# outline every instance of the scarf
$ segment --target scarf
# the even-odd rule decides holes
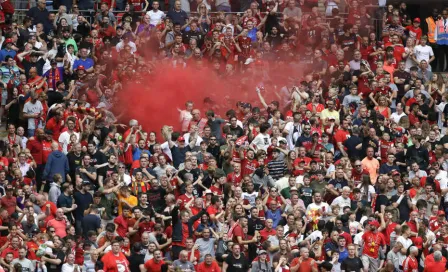
[[[50,88],[53,88],[53,90],[56,90],[56,83],[61,80],[60,72],[58,68],[54,69],[50,69],[48,72],[48,84]]]

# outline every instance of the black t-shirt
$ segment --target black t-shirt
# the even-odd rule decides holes
[[[381,212],[381,205],[383,205],[387,207],[389,204],[389,200],[386,195],[381,194],[377,196],[375,207],[375,211]]]
[[[309,186],[302,186],[301,188],[300,186],[299,193],[298,191],[300,197],[303,201],[306,208],[312,201],[313,189]]]
[[[70,175],[72,178],[73,179],[75,178],[75,174],[76,170],[82,163],[82,158],[83,154],[82,153],[78,156],[73,152],[69,152],[67,155],[70,171]]]
[[[111,177],[113,173],[118,173],[117,166],[109,167],[111,166],[107,165],[98,169],[98,176],[103,176],[103,178]]]
[[[24,67],[26,77],[29,78],[30,75],[29,74],[30,69],[34,67],[37,69],[37,74],[40,76],[44,75],[43,74],[43,67],[45,63],[45,61],[43,58],[39,58],[37,62],[33,63],[25,59],[23,59],[22,63]]]
[[[254,219],[253,218],[249,218],[248,221],[248,230],[247,234],[252,236],[254,235],[256,230],[259,231],[263,229],[264,228],[264,224],[262,220],[258,218]]]
[[[158,189],[151,188],[147,193],[148,197],[148,201],[153,207],[155,211],[155,212],[160,213],[164,210],[166,206],[164,196],[165,198],[166,192],[166,190],[160,187],[156,188]]]
[[[61,92],[57,91],[48,91],[47,93],[48,99],[47,101],[49,109],[53,104],[62,103],[63,101],[64,96]]]
[[[61,262],[59,265],[52,264],[48,262],[46,265],[47,267],[47,272],[58,272],[62,270],[62,266],[64,263],[65,259],[65,255],[63,251],[61,250],[56,250],[58,251],[54,254],[58,257],[56,258],[62,261]]]
[[[91,165],[99,165],[103,164],[107,162],[107,158],[106,157],[102,152],[98,151],[96,151],[95,154],[90,154],[91,156]]]
[[[400,219],[401,221],[405,221],[409,220],[410,209],[407,200],[408,196],[404,196],[399,205],[398,204],[398,208],[400,213]],[[390,200],[391,203],[398,202],[396,201],[400,198],[399,197],[398,195],[394,195]]]
[[[70,196],[67,196],[63,193],[61,193],[61,194],[58,198],[56,203],[58,208],[71,208],[74,203],[73,202],[73,198],[70,194]],[[64,214],[71,223],[74,223],[74,219],[73,214],[72,212],[66,212],[68,213],[64,213]]]
[[[345,141],[344,141],[343,145],[347,148],[347,153],[350,159],[351,158],[356,158],[361,159],[363,154],[361,149],[356,149],[356,146],[362,143],[361,139],[357,136],[356,135],[352,135],[350,138]]]
[[[363,265],[361,259],[358,257],[351,258],[347,257],[341,264],[341,270],[345,271],[356,272],[361,272],[363,268]]]
[[[247,260],[244,256],[245,255],[241,254],[239,259],[237,259],[232,255],[234,254],[229,254],[225,260],[225,261],[228,265],[227,271],[230,272],[247,272],[247,271],[249,268],[249,264]]]
[[[307,144],[311,144],[312,143],[312,139],[311,135],[309,136],[301,135],[297,140],[295,144],[296,147],[301,147]]]
[[[356,41],[356,36],[353,34],[348,35],[350,36],[343,35],[338,38],[338,43],[341,47],[342,48],[349,47],[349,51],[351,51],[355,49]]]
[[[144,264],[144,260],[145,256],[144,254],[140,254],[132,253],[130,257],[129,255],[127,258],[130,264],[129,263],[129,267],[130,271],[139,271],[139,265]]]

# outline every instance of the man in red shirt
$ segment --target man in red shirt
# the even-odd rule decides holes
[[[19,257],[19,244],[20,242],[18,237],[13,237],[11,240],[11,245],[9,246],[4,250],[2,252],[0,256],[0,263],[2,263],[3,264],[5,257],[8,253],[12,253],[14,258],[14,259]]]
[[[256,169],[258,167],[258,163],[256,159],[255,158],[255,154],[253,150],[251,149],[247,150],[246,155],[245,157],[243,148],[241,148],[239,154],[240,152],[241,166],[242,170],[241,171],[242,176],[249,175],[253,174],[253,173]]]
[[[446,270],[446,265],[447,261],[445,257],[444,258],[440,250],[440,246],[439,245],[436,249],[435,245],[434,248],[435,250],[433,254],[428,255],[425,259],[424,270],[424,272],[445,272]]]
[[[109,272],[131,272],[129,268],[129,262],[126,257],[121,251],[120,242],[116,240],[115,239],[112,243],[112,250],[106,253],[101,259],[103,263],[103,270]]]
[[[237,243],[242,246],[242,245],[251,244],[249,243],[254,243],[258,240],[257,239],[255,235],[251,240],[244,239],[248,236],[244,233],[243,229],[248,227],[248,219],[245,217],[240,217],[238,221],[233,228],[232,233],[232,238],[235,244],[236,243]]]
[[[339,129],[336,133],[334,137],[334,139],[337,145],[337,149],[342,153],[344,157],[347,157],[348,156],[344,148],[345,148],[343,145],[344,141],[350,138],[350,132],[348,131],[349,125],[349,121],[343,119],[342,124]]]
[[[261,244],[262,243],[268,239],[270,235],[271,236],[275,236],[276,235],[276,231],[277,230],[273,229],[273,220],[271,219],[267,219],[265,222],[265,228],[260,231],[261,240]]]
[[[432,221],[429,226],[430,230],[435,233],[435,232],[445,224],[447,223],[447,221],[445,217],[445,212],[441,210],[439,210],[437,214],[437,220]]]
[[[308,248],[304,247],[303,246],[300,250],[300,257],[297,257],[292,260],[290,267],[290,271],[301,272],[317,272],[318,270],[317,264],[315,260],[311,258],[309,258],[309,252]]]
[[[13,188],[8,186],[7,188],[6,186],[6,195],[3,197],[1,199],[0,204],[1,202],[1,207],[7,210],[9,215],[11,215],[17,210],[15,209],[19,210],[18,206],[17,205],[16,197],[13,196],[13,192],[14,190]]]
[[[162,260],[162,255],[161,251],[157,249],[157,250],[154,251],[153,255],[154,257],[146,262],[145,263],[144,265],[140,265],[140,268],[142,272],[150,271],[151,272],[161,272],[162,270],[161,268],[164,263],[165,263],[163,259]]]
[[[197,266],[196,271],[199,272],[221,272],[221,270],[219,266],[215,260],[214,262],[212,255],[210,254],[206,254],[205,257],[204,261]]]
[[[379,270],[379,253],[380,247],[385,247],[385,239],[382,233],[378,233],[378,229],[380,225],[378,221],[374,220],[369,222],[369,226],[366,231],[362,236],[363,244],[363,248],[362,257],[361,257],[365,271],[373,272]]]
[[[419,267],[417,258],[416,258],[418,254],[418,248],[414,246],[413,246],[411,247],[410,248],[410,254],[404,261],[402,267],[403,265],[403,272],[417,272],[419,271]]]
[[[231,185],[237,186],[240,184],[241,184],[243,176],[241,173],[241,164],[239,163],[234,163],[234,172],[228,174],[227,177],[227,182],[233,184]]]
[[[210,217],[210,219],[211,221],[216,223],[217,222],[216,215],[222,212],[223,212],[222,207],[222,202],[220,197],[219,196],[213,195],[211,199],[211,204],[206,210]]]

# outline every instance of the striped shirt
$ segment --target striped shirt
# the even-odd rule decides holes
[[[268,166],[270,176],[275,180],[277,180],[283,177],[286,172],[287,168],[287,166],[284,160],[273,160],[269,162],[267,166]]]

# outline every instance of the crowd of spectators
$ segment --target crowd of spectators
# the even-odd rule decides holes
[[[319,9],[317,0],[217,1],[155,0],[109,1],[65,0],[22,3],[5,0],[0,3],[1,51],[0,81],[1,93],[0,119],[6,131],[0,145],[0,271],[85,272],[180,272],[309,272],[324,271],[389,272],[446,271],[448,255],[448,95],[442,72],[448,68],[448,10],[434,10],[426,18],[410,17],[404,1],[395,6],[384,1],[350,0],[326,0],[324,9]],[[155,115],[134,116],[132,109],[123,109],[119,98],[131,82],[142,88],[156,81],[160,74],[170,73],[173,80],[184,80],[175,73],[185,69],[216,78],[228,84],[227,103],[218,103],[212,89],[203,95],[203,105],[193,102],[197,97],[166,109],[179,115],[178,121],[156,128],[148,118],[163,118]],[[14,20],[14,7],[27,8],[26,16],[20,23]],[[157,103],[157,97],[150,97],[148,103]],[[288,76],[271,76],[278,71]]]

